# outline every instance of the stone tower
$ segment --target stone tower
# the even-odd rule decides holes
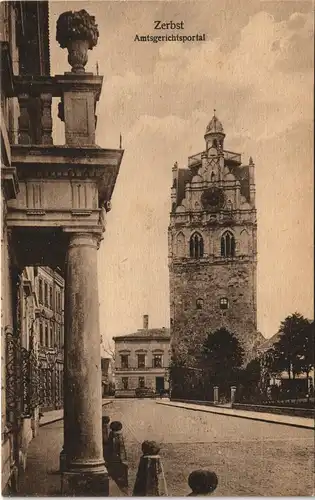
[[[171,191],[172,208],[170,216],[169,235],[170,309],[171,319],[171,342],[173,353],[178,356],[182,355],[192,363],[198,358],[202,343],[207,334],[223,327],[236,334],[245,349],[248,358],[250,358],[257,340],[256,303],[257,227],[255,201],[254,161],[250,157],[248,165],[241,165],[241,155],[224,149],[225,135],[222,124],[214,114],[205,131],[205,150],[188,158],[188,168],[179,168],[176,162],[173,168],[173,185]]]

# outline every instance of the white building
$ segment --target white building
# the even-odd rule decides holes
[[[133,333],[121,336],[114,337],[115,347],[115,384],[116,388],[115,393],[115,397],[136,397],[136,388],[149,389],[155,393],[159,393],[169,388],[168,377],[168,370],[170,358],[170,332],[168,328],[148,328],[148,316],[144,315],[143,319],[144,323],[142,328]]]

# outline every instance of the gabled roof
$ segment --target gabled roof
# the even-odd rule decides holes
[[[153,328],[151,329],[140,329],[133,333],[125,335],[112,337],[114,341],[116,341],[131,340],[129,341],[138,340],[149,340],[153,339],[170,340],[170,328]]]
[[[258,350],[261,352],[265,352],[271,348],[280,338],[281,334],[278,332],[271,337],[267,339],[259,345]]]

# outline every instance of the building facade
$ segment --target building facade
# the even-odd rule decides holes
[[[126,335],[114,337],[115,347],[115,397],[135,397],[137,393],[137,389],[148,390],[153,394],[169,390],[168,372],[170,357],[170,333],[168,328],[159,328],[149,329],[148,324],[148,316],[145,314],[143,328],[134,333]]]
[[[47,267],[37,267],[35,270],[35,288],[37,293],[40,312],[38,320],[38,327],[40,394],[40,399],[39,404],[41,412],[62,408],[63,404],[63,383],[64,371],[63,367],[64,331],[64,278],[58,272]]]
[[[25,107],[27,95],[16,90],[16,79],[33,71],[41,75],[49,73],[48,45],[43,41],[48,34],[48,2],[31,2],[28,6],[22,2],[0,2],[1,97],[1,214],[2,218],[1,249],[1,387],[2,485],[2,493],[17,493],[20,474],[25,468],[29,443],[37,433],[40,409],[39,404],[39,317],[40,311],[36,286],[36,274],[35,267],[18,261],[18,253],[13,243],[14,235],[8,221],[11,201],[16,199],[20,190],[16,167],[12,156],[12,146],[22,142],[23,129],[28,128],[20,108]],[[33,99],[33,113],[39,110],[39,102]],[[36,127],[34,120],[32,130],[34,140],[39,131]]]
[[[47,409],[61,406],[61,393],[64,392],[64,441],[63,454],[66,458],[60,489],[62,495],[90,494],[96,496],[108,493],[108,475],[103,458],[101,416],[101,376],[97,255],[104,234],[107,214],[111,208],[111,200],[123,155],[123,149],[100,148],[95,142],[97,104],[101,94],[103,79],[101,75],[85,72],[87,45],[90,50],[97,44],[99,34],[95,18],[83,9],[75,13],[69,11],[60,15],[55,30],[60,49],[68,47],[70,69],[63,74],[50,75],[49,10],[48,0],[4,2],[0,3],[1,81],[1,161],[2,257],[1,261],[2,451],[2,492],[8,494],[18,492],[19,477],[27,456],[27,444],[36,430],[40,408]],[[64,124],[64,143],[55,145],[52,137],[53,121],[51,108],[53,98],[58,100],[58,117]],[[67,311],[63,332],[62,297],[63,293]],[[62,359],[62,344],[65,364]]]
[[[221,123],[215,114],[205,130],[205,150],[188,158],[188,168],[180,169],[176,163],[173,168],[173,184],[171,192],[172,207],[168,232],[169,236],[170,311],[171,319],[171,339],[173,355],[194,364],[207,334],[223,327],[236,334],[249,356],[257,342],[256,297],[257,237],[257,224],[255,200],[255,166],[251,157],[247,165],[242,165],[241,154],[225,150],[224,144],[225,134]]]

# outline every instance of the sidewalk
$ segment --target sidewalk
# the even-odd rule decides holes
[[[51,423],[53,423],[63,419],[63,409],[59,409],[61,410],[55,410],[49,411],[44,413],[40,420],[39,426],[41,427]],[[111,399],[103,399],[102,402],[102,407],[103,407],[113,402],[113,400]]]
[[[63,442],[63,410],[57,410],[55,411],[47,412],[41,420],[42,421],[37,435],[30,443],[28,450],[26,468],[24,473],[21,478],[18,497],[53,497],[60,496],[61,486],[61,478],[59,468],[59,457]],[[119,488],[113,480],[109,477],[109,497],[119,497],[126,496]],[[103,399],[103,408],[112,402],[112,400],[107,400]]]
[[[182,408],[194,411],[200,411],[208,413],[213,413],[215,414],[261,421],[276,424],[305,428],[314,429],[314,419],[274,414],[262,412],[255,412],[233,409],[220,406],[221,407],[207,406],[190,403],[173,402],[169,400],[165,401],[156,401],[157,404]]]

